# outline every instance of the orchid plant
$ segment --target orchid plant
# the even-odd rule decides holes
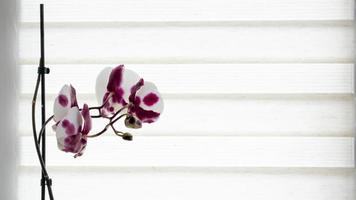
[[[54,120],[54,124],[52,127],[56,134],[58,148],[62,151],[69,153],[73,153],[75,158],[82,155],[87,145],[88,138],[97,137],[101,135],[111,128],[116,135],[121,137],[125,140],[132,140],[133,136],[129,133],[118,130],[113,125],[119,120],[123,118],[125,127],[136,129],[141,128],[143,123],[152,123],[158,120],[163,110],[164,104],[161,96],[157,88],[153,83],[144,81],[138,74],[131,70],[125,68],[123,64],[113,68],[105,68],[99,74],[96,81],[96,95],[99,106],[90,107],[84,103],[80,109],[77,101],[75,88],[71,85],[64,85],[57,96],[54,103],[52,116],[46,120],[45,91],[45,74],[49,73],[50,69],[45,66],[44,13],[44,5],[40,3],[40,28],[41,50],[41,56],[37,73],[37,79],[32,102],[32,113],[31,111],[33,137],[37,155],[42,170],[41,177],[41,200],[45,199],[45,187],[47,187],[50,200],[54,200],[52,188],[52,180],[49,176],[46,166],[46,138],[45,130],[47,125]],[[36,105],[39,88],[41,85],[41,119],[42,125],[41,130],[37,134],[36,117]],[[92,118],[103,118],[109,121],[100,132],[92,134]],[[90,114],[92,110],[97,110],[99,114],[95,115]],[[39,148],[42,144],[42,149]]]
[[[113,125],[123,117],[125,126],[129,128],[136,129],[141,128],[143,123],[152,123],[158,120],[163,110],[164,105],[161,95],[156,87],[152,82],[144,81],[138,74],[131,70],[125,68],[123,64],[113,68],[105,68],[99,74],[96,81],[96,96],[100,106],[89,107],[85,102],[83,107],[79,108],[76,96],[76,89],[71,85],[64,85],[57,96],[54,103],[53,110],[53,115],[44,122],[37,138],[35,114],[35,108],[39,85],[41,78],[41,74],[47,72],[45,67],[39,68],[35,90],[32,102],[32,123],[33,133],[37,155],[42,169],[42,175],[41,184],[46,185],[49,193],[50,199],[54,199],[51,186],[52,182],[48,174],[43,156],[40,149],[41,139],[44,135],[46,124],[47,126],[53,119],[55,123],[52,127],[56,134],[58,148],[62,151],[74,154],[75,158],[82,155],[87,145],[88,138],[96,137],[101,135],[111,128],[116,135],[121,137],[125,140],[132,140],[132,134],[118,130]],[[91,134],[92,122],[92,118],[103,118],[109,121],[100,132]],[[91,110],[97,110],[99,114],[95,115],[91,115]]]
[[[151,123],[157,121],[162,112],[164,107],[162,98],[156,86],[152,82],[144,81],[138,74],[131,70],[125,68],[123,64],[113,68],[105,68],[99,74],[96,81],[96,96],[100,106],[90,107],[86,104],[79,108],[77,101],[75,88],[71,85],[64,85],[55,100],[53,110],[54,114],[52,117],[55,123],[52,127],[56,134],[58,148],[65,152],[74,153],[74,157],[81,156],[86,148],[88,138],[99,136],[111,128],[116,135],[121,137],[126,140],[132,140],[132,134],[118,130],[112,125],[125,116],[124,123],[126,127],[136,129],[142,127],[142,123]],[[108,120],[107,124],[100,132],[93,134],[89,134],[92,127],[92,118],[104,118]],[[91,115],[90,110],[97,110],[100,115]]]

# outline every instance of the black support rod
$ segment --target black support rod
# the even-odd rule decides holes
[[[32,122],[33,136],[37,154],[41,167],[42,171],[41,186],[41,200],[45,200],[46,190],[46,185],[50,200],[54,200],[51,186],[53,181],[50,179],[45,165],[46,151],[45,128],[46,121],[45,110],[45,74],[49,74],[49,69],[45,65],[45,56],[44,51],[45,53],[44,36],[44,8],[43,4],[40,4],[40,32],[41,52],[41,56],[39,65],[37,73],[38,73],[37,78],[34,94],[32,102],[32,113],[31,111]],[[37,138],[35,107],[36,109],[36,101],[38,93],[39,87],[41,87],[41,120],[42,124],[41,133],[42,149],[41,149],[38,137]]]
[[[41,56],[39,69],[42,73],[40,73],[41,79],[41,119],[42,125],[44,124],[46,120],[45,103],[45,74],[47,73],[44,73],[46,71],[45,66],[45,56],[44,35],[44,8],[43,4],[40,4],[40,34],[41,52]],[[41,149],[42,154],[42,158],[45,165],[46,157],[46,138],[45,129],[44,131],[41,138],[42,144],[42,151]],[[41,186],[41,200],[45,200],[46,183],[44,171],[42,171]]]

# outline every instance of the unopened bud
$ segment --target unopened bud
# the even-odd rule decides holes
[[[131,134],[126,132],[126,133],[123,134],[122,137],[124,140],[132,141],[133,137]]]

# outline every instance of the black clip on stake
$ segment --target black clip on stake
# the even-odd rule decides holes
[[[49,74],[50,73],[50,69],[46,67],[44,67],[44,64],[41,58],[40,60],[40,64],[38,68],[38,74]]]
[[[50,70],[50,69],[46,67],[42,68],[44,67],[38,67],[38,74],[49,74]]]

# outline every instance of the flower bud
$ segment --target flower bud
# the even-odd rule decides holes
[[[122,137],[124,140],[132,141],[133,137],[131,134],[126,132],[126,133],[123,134]]]

